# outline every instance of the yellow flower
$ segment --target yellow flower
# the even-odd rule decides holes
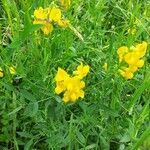
[[[58,8],[54,6],[51,8],[50,7],[49,15],[49,19],[53,21],[58,22],[61,20],[61,10]]]
[[[125,68],[124,70],[119,70],[120,73],[124,78],[129,79],[133,78],[133,74],[129,68]]]
[[[66,81],[65,79],[65,83],[64,83],[67,89],[67,90],[71,91],[77,89],[84,88],[85,86],[85,85],[84,81],[82,81],[77,77],[79,76],[75,76],[73,77],[69,77]]]
[[[60,94],[60,93],[64,92],[63,99],[64,102],[74,102],[79,98],[84,98],[84,93],[83,89],[85,86],[85,82],[81,80],[82,78],[86,76],[89,71],[89,66],[87,67],[88,66],[83,66],[82,62],[80,66],[78,66],[78,70],[75,72],[75,76],[71,77],[68,75],[66,71],[60,68],[59,67],[57,73],[55,77],[56,85],[55,92],[56,94]]]
[[[135,46],[135,51],[137,54],[139,58],[143,57],[146,53],[148,43],[147,45],[147,42],[143,41],[141,44],[137,44],[136,48]]]
[[[130,65],[135,64],[136,64],[139,58],[135,55],[137,54],[133,52],[131,52],[127,53],[124,57],[124,61]]]
[[[33,24],[39,24],[44,25],[41,28],[41,29],[44,33],[45,34],[47,35],[53,31],[53,23],[57,23],[60,27],[68,27],[69,25],[69,21],[64,19],[62,19],[62,16],[61,11],[58,7],[57,5],[51,4],[51,6],[47,8],[43,9],[42,7],[39,8],[34,11],[34,15],[35,21],[34,19]]]
[[[79,97],[84,98],[84,91],[82,90],[85,86],[85,85],[84,81],[82,81],[76,76],[72,77],[68,78],[69,79],[65,81],[65,85],[67,90],[66,91],[64,94],[63,101],[64,99],[64,102],[72,101],[72,102],[76,101]]]
[[[137,65],[129,65],[129,67],[128,67],[131,73],[132,72],[133,73],[137,71],[138,69]]]
[[[40,6],[38,10],[37,8],[34,12],[34,15],[35,19],[33,23],[34,24],[45,24],[47,17],[47,12],[45,11],[46,10],[41,7]]]
[[[135,65],[139,68],[143,67],[144,63],[144,60],[140,59],[140,61],[139,59]]]
[[[76,75],[81,79],[83,78],[88,74],[90,67],[87,65],[83,66],[83,63],[81,63],[77,68],[77,70],[72,73]]]
[[[44,32],[43,33],[47,35],[53,31],[53,25],[49,23],[46,23],[45,26],[44,26],[40,29]]]
[[[57,22],[60,27],[64,27],[65,28],[69,26],[69,20],[62,19]]]
[[[66,71],[60,68],[59,67],[57,73],[55,77],[56,85],[55,92],[56,94],[60,94],[62,92],[66,90],[66,87],[64,83],[65,83],[65,79],[66,81],[69,77],[69,76]]]
[[[73,102],[75,102],[79,97],[84,98],[84,91],[82,90],[74,91],[76,90],[72,91],[66,91],[64,94],[63,101],[66,103],[70,101]]]
[[[12,66],[10,66],[9,69],[9,71],[11,75],[15,75],[16,73],[16,68]]]
[[[71,1],[69,0],[60,0],[61,5],[66,9],[68,9],[70,7]]]
[[[55,81],[62,81],[66,80],[69,76],[66,71],[60,68],[59,67],[57,73],[55,77]]]
[[[1,79],[4,75],[2,68],[0,66],[0,77]]]
[[[122,62],[123,58],[123,57],[128,51],[128,47],[124,46],[120,47],[117,51],[118,56],[119,54],[119,62]]]
[[[141,58],[146,54],[147,46],[147,42],[143,42],[140,44],[138,44],[134,47],[133,45],[129,50],[128,52],[127,48],[128,49],[127,47],[123,47],[119,48],[117,52],[119,56],[120,61],[123,61],[129,66],[122,70],[119,70],[120,74],[127,79],[129,79],[133,78],[133,73],[137,71],[139,67],[140,68],[143,67],[144,63],[144,60]]]
[[[64,81],[58,81],[56,84],[55,93],[58,94],[59,94],[66,90],[66,88],[64,84]]]
[[[33,24],[40,24],[44,26],[40,29],[44,32],[43,33],[47,35],[53,31],[53,26],[49,20],[48,19],[48,9],[43,9],[41,6],[40,8],[34,11],[34,15],[35,19],[33,22]]]

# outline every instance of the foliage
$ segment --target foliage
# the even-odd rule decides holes
[[[68,1],[68,5],[63,8],[58,0],[53,1],[61,8],[64,18],[68,19],[70,23],[68,28],[54,28],[52,33],[48,35],[44,35],[40,30],[41,26],[33,24],[35,10],[40,7],[47,8],[52,1],[44,0],[2,0],[0,3],[0,149],[29,150],[36,149],[49,150],[66,150],[106,150],[122,150],[131,149],[148,150],[150,145],[149,141],[150,135],[149,121],[150,85],[150,55],[149,51],[150,37],[150,16],[149,12],[150,4],[148,0],[139,0],[135,1],[125,0],[85,0],[87,1],[80,0]],[[65,69],[70,75],[81,62],[90,66],[90,71],[84,80],[86,84],[84,90],[85,94],[84,99],[80,99],[74,103],[63,103],[62,96],[56,95],[55,90],[56,85],[55,78],[58,67]],[[118,48],[124,45],[130,47],[136,43],[141,43],[145,40],[148,44],[147,52],[144,57],[145,62],[143,67],[137,70],[134,75],[133,79],[129,80],[124,79],[118,72],[119,67],[119,60],[117,52]],[[9,73],[12,66],[14,74]],[[104,69],[103,65],[107,65],[107,69]]]

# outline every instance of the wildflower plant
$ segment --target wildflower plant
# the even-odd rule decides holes
[[[144,150],[149,149],[150,145],[149,133],[150,133],[149,121],[150,87],[150,54],[148,50],[150,38],[150,26],[149,4],[148,0],[138,1],[127,1],[89,0],[85,1],[71,0],[23,0],[19,1],[15,0],[2,0],[0,3],[0,102],[0,150],[18,150],[22,149],[29,150],[35,149],[42,150],[52,149],[57,150],[63,149],[74,150],[82,149],[101,150],[109,149],[120,150],[132,149],[137,150]],[[87,64],[91,64],[92,68],[82,63],[78,64],[76,68],[72,70],[70,66],[75,64],[74,60],[84,60]],[[131,47],[126,45],[116,48],[121,43],[128,43]],[[123,80],[116,75],[116,71],[122,77],[127,80]],[[134,41],[140,41],[136,44],[130,44]],[[128,80],[134,77],[138,77],[134,80]]]
[[[50,34],[53,30],[54,29],[54,25],[57,25],[62,28],[67,28],[67,27],[71,29],[78,38],[82,41],[84,41],[83,37],[78,31],[75,27],[72,26],[69,20],[64,18],[61,10],[60,7],[53,2],[52,2],[49,7],[45,8],[40,7],[36,9],[35,8],[34,15],[34,19],[33,24],[37,24],[42,26],[41,29],[45,35],[46,35]],[[61,5],[66,9],[70,6],[70,0],[63,0],[65,1],[60,1]]]
[[[34,19],[33,24],[38,24],[42,25],[41,31],[42,29],[43,33],[47,35],[53,31],[53,27],[55,23],[61,27],[65,27],[64,28],[68,26],[69,21],[65,19],[62,18],[62,13],[60,9],[57,5],[53,4],[52,3],[49,7],[45,8],[40,7],[34,11]]]
[[[125,46],[120,47],[117,52],[119,57],[119,61],[121,64],[124,63],[119,70],[120,74],[125,78],[128,79],[132,79],[134,75],[134,74],[138,69],[143,67],[144,63],[144,62],[143,58],[146,53],[147,47],[147,42],[143,41],[141,44],[137,44],[135,47],[133,46],[130,48],[129,48]]]
[[[56,85],[55,92],[56,94],[60,94],[60,93],[64,92],[63,101],[66,102],[74,102],[78,100],[78,98],[84,98],[84,93],[83,88],[85,87],[85,83],[82,79],[87,76],[87,75],[89,71],[89,66],[87,65],[84,66],[82,63],[77,67],[77,70],[73,72],[74,76],[70,76],[66,71],[60,68],[59,67],[57,73],[55,77]]]

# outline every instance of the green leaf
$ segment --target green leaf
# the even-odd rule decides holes
[[[20,106],[18,107],[8,114],[9,115],[15,114],[16,113],[23,108],[21,107],[23,106]]]
[[[31,147],[33,143],[33,139],[29,140],[25,145],[24,150],[31,150]]]
[[[36,101],[36,100],[35,96],[26,90],[20,90],[20,92],[22,96],[30,101]]]
[[[32,138],[33,136],[33,135],[27,132],[18,132],[16,133],[22,137],[28,138]]]
[[[31,117],[33,117],[37,114],[38,110],[38,102],[30,102],[26,108],[25,109],[24,115]]]
[[[81,132],[77,131],[77,133],[76,134],[79,141],[84,144],[85,142],[86,144],[86,139],[85,138]]]
[[[137,87],[137,89],[133,95],[133,97],[131,99],[129,104],[128,105],[129,114],[131,115],[132,113],[133,108],[136,103],[136,102],[145,90],[146,89],[150,89],[150,69],[146,76],[144,81],[138,89]]]
[[[23,31],[19,33],[19,36],[15,38],[13,42],[11,43],[9,47],[10,49],[14,49],[19,48],[24,41],[31,36],[29,35],[31,34],[35,31],[39,29],[40,29],[41,25],[37,25],[29,24],[26,28],[25,27]]]
[[[87,146],[84,148],[79,150],[92,150],[97,147],[97,144],[92,144]]]
[[[120,140],[121,143],[125,143],[130,141],[131,139],[129,135],[127,134],[125,134]]]

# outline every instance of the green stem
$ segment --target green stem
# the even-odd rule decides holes
[[[72,150],[72,146],[73,134],[74,134],[73,131],[73,114],[71,114],[70,120],[69,133],[69,140],[70,138],[69,146],[68,150]]]
[[[13,120],[13,135],[14,145],[16,148],[16,150],[20,150],[19,149],[16,137],[16,125],[17,127],[16,122],[16,117],[17,117],[16,113],[14,113]],[[14,91],[13,92],[13,109],[16,109],[16,95]]]

